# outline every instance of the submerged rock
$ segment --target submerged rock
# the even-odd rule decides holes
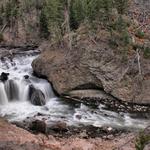
[[[38,106],[42,106],[45,105],[46,101],[45,103],[45,97],[41,90],[37,90],[35,91],[34,91],[31,97],[31,103]]]
[[[29,128],[31,130],[37,133],[41,132],[39,133],[45,133],[46,135],[47,130],[47,126],[44,120],[35,120],[31,122]]]
[[[25,80],[29,79],[29,75],[24,75],[24,79],[27,79]]]
[[[43,133],[47,135],[50,134],[55,134],[53,135],[58,134],[63,132],[67,132],[68,131],[67,126],[67,124],[65,122],[57,121],[52,122],[48,123],[47,124],[46,119],[39,120],[39,119],[34,120],[33,118],[33,122],[32,120],[29,124],[29,128],[28,126],[29,130],[30,130],[36,133]]]

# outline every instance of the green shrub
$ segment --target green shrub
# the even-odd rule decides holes
[[[129,4],[129,0],[113,0],[115,1],[115,5],[117,9],[119,14],[124,14],[127,10]]]
[[[145,34],[142,30],[138,30],[136,33],[136,36],[140,38],[144,38]]]
[[[131,39],[129,34],[127,30],[126,30],[122,32],[121,37],[122,42],[124,46],[126,46],[130,44],[131,43]]]
[[[43,38],[47,39],[50,33],[49,32],[48,26],[48,22],[45,14],[43,10],[42,9],[40,16],[40,37]]]
[[[142,131],[139,135],[139,136],[136,140],[135,146],[136,150],[143,150],[147,143],[148,144],[150,141],[150,135],[145,135]]]
[[[144,57],[146,58],[150,58],[150,47],[145,47],[144,50]]]
[[[4,41],[3,35],[4,34],[0,33],[0,42]]]

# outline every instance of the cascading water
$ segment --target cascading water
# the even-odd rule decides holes
[[[45,100],[47,100],[53,97],[55,97],[50,85],[48,82],[42,79],[39,79],[31,75],[31,64],[32,60],[36,57],[32,56],[27,56],[23,58],[14,58],[13,63],[8,60],[6,60],[3,64],[1,61],[1,67],[2,65],[1,72],[9,72],[9,78],[7,81],[1,82],[0,83],[0,95],[1,93],[0,100],[0,105],[9,103],[7,102],[16,101],[30,101],[29,97],[30,93],[30,86],[32,86],[36,89],[38,89],[44,94],[45,98]]]
[[[4,84],[5,91],[8,99],[9,101],[18,100],[19,100],[19,87],[16,81],[11,79],[11,80],[6,81]]]
[[[4,85],[1,81],[0,83],[0,104],[7,104],[8,102],[7,94],[6,93]]]
[[[78,125],[82,124],[87,125],[92,125],[100,127],[101,126],[125,127],[138,128],[143,128],[147,126],[150,122],[148,119],[135,119],[129,116],[131,115],[123,113],[121,114],[111,111],[105,110],[101,104],[98,109],[92,109],[82,104],[78,104],[77,106],[72,106],[65,103],[55,96],[50,85],[46,80],[37,78],[32,75],[32,71],[31,64],[32,60],[38,56],[27,55],[25,56],[14,56],[13,61],[6,58],[5,61],[0,61],[0,73],[5,72],[9,73],[9,79],[6,81],[0,83],[0,116],[7,118],[10,122],[22,121],[28,117],[35,117],[38,113],[42,114],[42,117],[46,118],[48,123],[55,121],[61,121],[65,122],[69,125]],[[36,106],[32,103],[31,99],[35,98],[35,100],[38,99],[36,94],[33,97],[32,92],[36,89],[39,96],[45,99],[45,105],[40,106]]]

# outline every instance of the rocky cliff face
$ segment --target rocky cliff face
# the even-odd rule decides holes
[[[150,104],[150,67],[149,46],[149,42],[150,30],[148,25],[150,20],[149,19],[150,14],[148,9],[149,3],[146,1],[132,1],[130,7],[129,13],[126,17],[136,26],[133,30],[133,26],[129,27],[128,30],[133,41],[128,51],[125,55],[120,51],[121,47],[113,48],[111,47],[109,42],[110,38],[109,33],[103,28],[99,28],[96,38],[91,36],[87,35],[85,29],[79,29],[75,34],[76,38],[76,44],[72,50],[68,50],[66,46],[52,47],[48,48],[34,61],[32,65],[34,70],[37,74],[46,76],[53,85],[55,89],[59,94],[63,94],[75,89],[96,88],[103,89],[104,91],[121,100],[131,102],[142,104]],[[142,38],[135,32],[139,29],[145,33],[146,37]],[[139,46],[146,46],[146,50],[141,48],[139,51]]]
[[[150,86],[150,60],[148,59],[141,58],[142,78],[139,74],[138,62],[135,51],[130,57],[129,56],[127,61],[124,61],[122,55],[116,54],[113,50],[109,48],[107,41],[101,41],[97,44],[93,43],[89,40],[83,41],[85,42],[80,43],[78,48],[68,51],[65,49],[57,48],[59,49],[50,49],[44,52],[34,61],[32,65],[35,72],[40,75],[44,75],[48,77],[48,79],[53,85],[55,89],[59,94],[63,94],[73,89],[86,88],[101,88],[108,93],[121,100],[130,102],[141,103],[150,103],[150,92],[149,94]]]

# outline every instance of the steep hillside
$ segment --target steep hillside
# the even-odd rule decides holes
[[[64,36],[63,41],[61,45],[55,44],[52,46],[47,46],[45,51],[41,55],[39,58],[34,61],[32,65],[34,70],[38,75],[42,75],[46,76],[53,85],[55,89],[59,94],[63,94],[68,92],[73,89],[96,88],[102,89],[106,92],[119,99],[125,101],[138,103],[143,104],[150,104],[150,92],[149,94],[150,86],[150,35],[149,21],[150,16],[149,9],[149,1],[132,1],[128,3],[128,9],[122,13],[123,7],[112,7],[108,16],[109,19],[103,22],[98,23],[92,24],[92,29],[89,24],[83,23],[76,31],[72,31],[72,49],[68,45],[68,41],[69,35]]]
[[[41,41],[40,36],[40,26],[39,19],[42,5],[42,1],[38,0],[39,1],[33,0],[2,0],[0,3],[0,36],[1,44],[21,46],[28,45],[37,45]]]

